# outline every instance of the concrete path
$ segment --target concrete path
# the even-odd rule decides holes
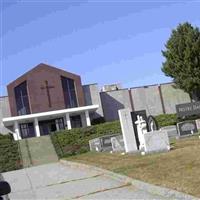
[[[53,164],[48,164],[24,169],[5,173],[3,173],[3,178],[11,184],[12,192],[9,196],[11,200],[16,199],[27,199],[70,199],[168,199],[161,196],[155,195],[142,190],[140,190],[131,185],[129,185],[112,178],[111,176],[107,175],[95,170],[85,169],[80,168],[71,166],[67,166],[60,163],[51,163]]]

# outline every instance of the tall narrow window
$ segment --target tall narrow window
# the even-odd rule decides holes
[[[30,110],[28,97],[27,90],[27,85],[26,81],[22,83],[16,87],[15,86],[14,92],[15,90],[15,98],[17,110],[18,115],[21,115],[30,114]]]
[[[63,89],[65,104],[66,108],[70,108],[77,107],[78,105],[77,100],[75,87],[74,80],[72,79],[61,76],[62,85]]]

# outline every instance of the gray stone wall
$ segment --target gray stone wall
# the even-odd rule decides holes
[[[103,109],[104,115],[105,120],[108,121],[118,120],[119,119],[118,112],[119,109],[128,108],[131,110],[132,110],[132,108],[129,94],[129,90],[127,89],[121,89],[123,90],[118,90],[105,92],[101,92],[100,95]]]
[[[163,114],[163,111],[159,89],[158,85],[151,85],[153,86],[149,86],[134,88],[130,88],[133,101],[133,106],[135,111],[146,109],[147,115],[156,115]]]
[[[7,133],[11,131],[7,129],[6,129],[3,124],[2,119],[6,117],[10,117],[11,116],[9,104],[8,98],[7,96],[5,97],[0,97],[0,133],[4,134],[8,134]]]
[[[99,105],[99,107],[95,113],[90,115],[91,119],[100,118],[98,117],[103,117],[103,113],[101,101],[99,91],[98,85],[96,84],[91,84],[89,85],[84,85],[83,88],[84,96],[85,100],[85,104],[86,106],[90,105],[94,105],[95,104]]]
[[[176,113],[176,107],[174,107],[178,104],[187,103],[191,102],[191,100],[188,93],[186,93],[182,90],[181,89],[177,89],[173,87],[173,83],[169,83],[165,84],[161,84],[161,88],[163,99],[164,106],[165,108],[166,114],[175,113]]]

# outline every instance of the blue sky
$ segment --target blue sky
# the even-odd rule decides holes
[[[63,69],[81,75],[83,84],[93,83],[97,83],[101,86],[105,84],[120,83],[125,87],[132,87],[167,82],[172,81],[161,72],[161,67],[164,60],[161,53],[167,40],[170,36],[171,30],[179,24],[187,21],[200,28],[200,1],[110,1],[83,1],[53,1],[25,0],[17,1],[1,0],[1,53],[0,57],[1,69],[1,77],[0,81],[1,87],[0,95],[6,95],[6,85],[13,80],[38,64],[43,62]]]

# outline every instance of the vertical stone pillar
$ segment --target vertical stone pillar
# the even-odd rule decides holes
[[[34,119],[34,123],[35,129],[36,137],[40,137],[40,130],[38,120],[37,118]]]
[[[67,125],[67,129],[70,130],[72,129],[71,124],[69,113],[66,113],[66,119]]]
[[[91,126],[90,116],[89,115],[89,111],[87,109],[85,112],[86,121],[86,125],[89,126]]]
[[[86,117],[85,113],[81,113],[80,115],[81,119],[82,127],[87,127],[86,118]]]
[[[57,132],[58,131],[61,129],[59,127],[58,120],[55,120],[56,128]]]
[[[19,125],[17,121],[15,121],[14,124],[14,130],[15,132],[13,136],[14,136],[14,140],[21,140],[22,139],[20,133],[19,129]]]
[[[131,116],[130,109],[120,109],[122,110],[118,110],[118,111],[122,132],[125,148],[126,153],[138,151],[137,146],[133,124]]]

